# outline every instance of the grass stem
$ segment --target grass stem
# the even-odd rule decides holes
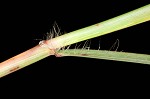
[[[56,55],[55,50],[68,45],[72,44],[89,39],[106,34],[119,30],[132,26],[145,22],[150,20],[150,4],[149,4],[145,6],[129,12],[111,19],[93,25],[77,30],[74,31],[52,39],[43,41],[38,45],[24,52],[9,59],[5,61],[0,63],[0,77],[2,77],[13,72],[18,70],[22,68],[38,61],[50,55]]]

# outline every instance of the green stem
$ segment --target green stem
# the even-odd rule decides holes
[[[81,41],[89,39],[106,34],[119,30],[135,25],[145,22],[150,20],[150,4],[149,4],[145,6],[132,11],[119,16],[105,21],[103,22],[98,23],[81,29],[74,31],[64,35],[57,37],[51,40],[55,42],[52,47],[55,49],[57,48],[61,48],[61,47],[76,43]],[[49,41],[47,41],[49,45],[51,41],[50,39]]]

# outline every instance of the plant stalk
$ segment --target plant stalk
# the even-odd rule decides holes
[[[132,11],[116,17],[90,26],[77,30],[49,40],[43,41],[38,45],[24,52],[9,59],[5,61],[0,63],[0,77],[2,77],[13,72],[18,70],[22,68],[38,61],[42,59],[51,55],[56,55],[56,51],[55,50],[68,45],[72,44],[89,39],[106,34],[119,30],[132,26],[145,22],[150,20],[150,4]]]

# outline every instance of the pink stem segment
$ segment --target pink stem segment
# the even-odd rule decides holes
[[[22,53],[20,53],[20,54],[13,57],[1,63],[0,64],[0,78],[6,75],[18,70],[22,68],[38,61],[48,56],[53,55],[55,54],[55,50],[51,50],[47,45],[45,42],[46,41],[40,41],[43,43],[38,43],[40,44]]]

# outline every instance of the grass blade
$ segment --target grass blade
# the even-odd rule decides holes
[[[104,50],[93,50],[77,49],[70,49],[66,50],[60,50],[59,53],[61,56],[68,56],[81,57],[92,58],[99,59],[112,60],[119,61],[130,62],[134,63],[149,64],[150,66],[150,55],[144,54],[133,53],[125,52],[108,51]]]

